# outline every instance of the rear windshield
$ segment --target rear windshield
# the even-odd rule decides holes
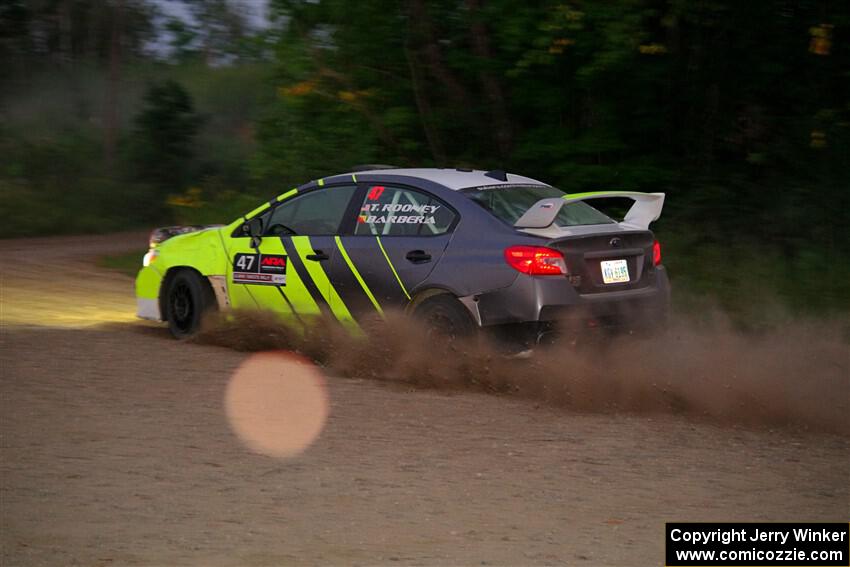
[[[480,188],[464,191],[471,199],[500,219],[512,225],[533,205],[538,201],[545,198],[562,197],[566,194],[555,187],[542,186],[517,186],[486,188]],[[558,227],[604,224],[610,224],[616,222],[585,202],[577,201],[564,205],[557,216],[554,223]]]

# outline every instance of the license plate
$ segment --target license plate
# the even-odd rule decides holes
[[[628,282],[630,279],[628,269],[627,260],[623,259],[618,260],[602,261],[601,266],[602,277],[605,284]]]

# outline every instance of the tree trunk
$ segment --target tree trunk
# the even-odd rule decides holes
[[[439,137],[439,134],[434,126],[432,108],[423,87],[420,72],[418,68],[418,64],[410,47],[406,43],[405,48],[405,56],[409,65],[413,94],[422,126],[432,157],[437,165],[442,167],[446,165],[446,156]]]
[[[114,166],[119,116],[118,105],[118,92],[120,85],[121,55],[122,41],[123,0],[115,0],[112,17],[111,28],[109,74],[104,125],[104,156],[107,168],[111,170]]]
[[[59,58],[61,63],[64,64],[70,63],[73,57],[72,52],[72,31],[71,4],[70,0],[63,0],[59,8],[58,16],[59,24]]]
[[[483,67],[479,73],[479,79],[482,85],[484,94],[489,104],[491,116],[496,130],[497,147],[500,157],[504,159],[509,156],[512,145],[512,130],[508,114],[506,100],[503,87],[493,73]],[[471,21],[470,28],[473,52],[485,66],[493,59],[487,28],[479,16],[480,6],[479,0],[467,0],[466,4],[470,14]]]
[[[408,7],[409,29],[415,31],[420,44],[420,49],[434,78],[444,87],[453,104],[460,108],[468,108],[468,102],[470,98],[465,88],[443,61],[442,53],[438,42],[434,35],[429,15],[422,0],[408,0]]]

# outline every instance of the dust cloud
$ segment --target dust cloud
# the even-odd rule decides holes
[[[243,351],[292,350],[321,363],[330,374],[396,383],[415,387],[449,390],[470,390],[515,396],[578,412],[605,413],[675,414],[727,425],[751,427],[783,427],[850,435],[850,348],[839,324],[802,321],[758,333],[739,332],[718,316],[708,323],[675,316],[667,332],[650,338],[626,336],[604,337],[585,345],[564,342],[536,348],[529,357],[510,357],[502,346],[482,338],[464,341],[433,338],[415,321],[401,314],[388,314],[385,321],[366,321],[364,337],[352,337],[336,324],[321,322],[303,332],[286,327],[272,314],[242,310],[218,316],[208,321],[197,341]]]

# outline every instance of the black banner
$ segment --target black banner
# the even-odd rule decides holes
[[[850,566],[850,524],[844,523],[666,523],[666,567],[725,566],[790,566]]]
[[[286,284],[287,256],[283,255],[269,254],[238,253],[234,256],[232,278],[233,283],[274,285],[281,286]]]

